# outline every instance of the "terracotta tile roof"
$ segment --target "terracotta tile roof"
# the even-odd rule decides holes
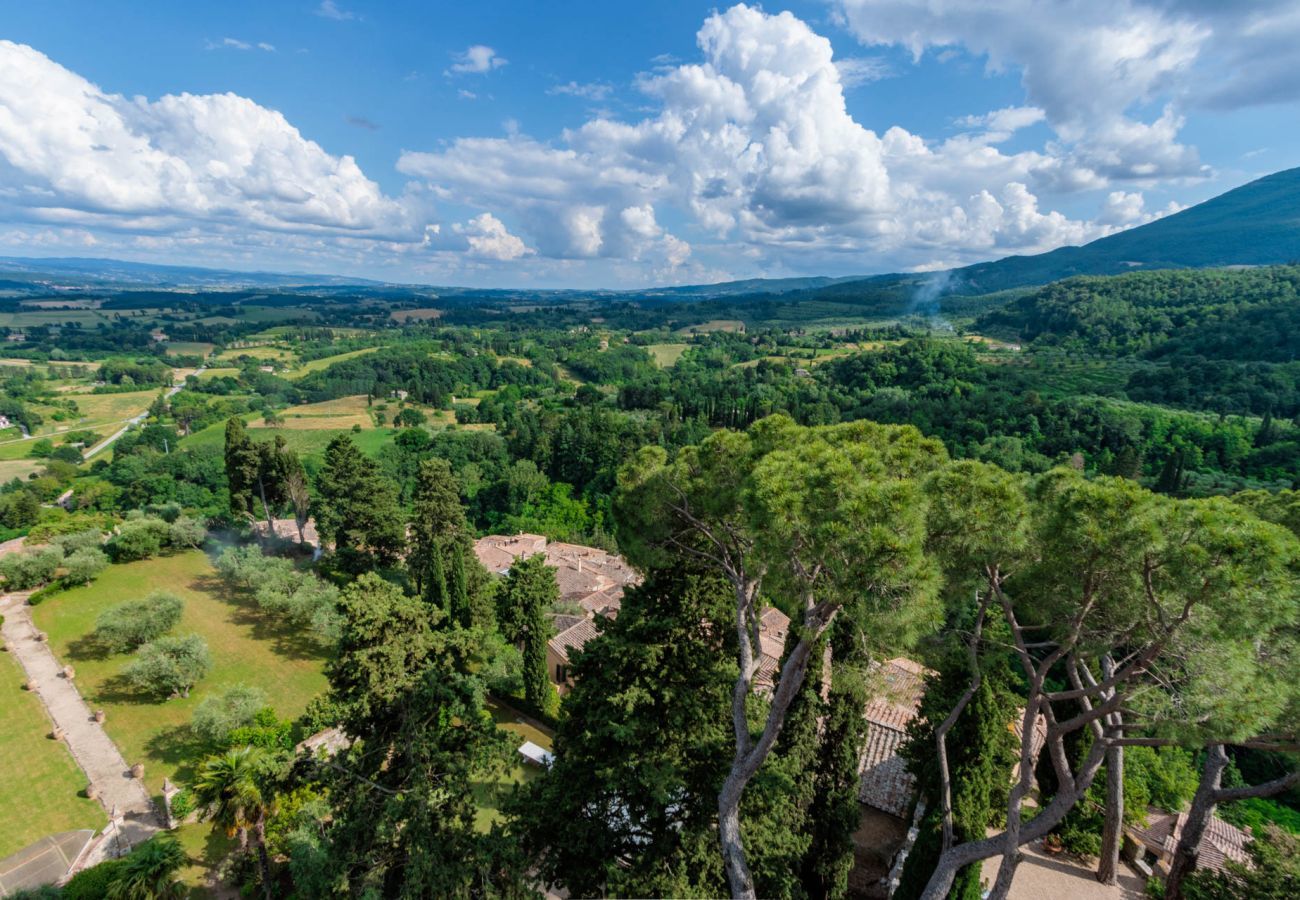
[[[790,618],[774,607],[764,607],[760,614],[759,626],[758,669],[754,678],[754,686],[761,694],[770,695],[775,687],[780,659],[783,653],[790,625]]]
[[[1245,865],[1251,863],[1246,847],[1252,839],[1249,831],[1240,829],[1212,815],[1199,846],[1197,864],[1199,868],[1222,871],[1229,860]],[[1148,823],[1145,827],[1133,826],[1128,830],[1134,838],[1155,852],[1165,857],[1173,857],[1187,820],[1187,813],[1171,813],[1153,809],[1148,811]]]
[[[915,778],[908,772],[906,762],[897,752],[907,739],[904,731],[875,723],[869,723],[866,743],[859,763],[859,800],[868,805],[901,818],[906,816],[915,788]]]
[[[613,587],[592,593],[577,602],[589,613],[593,615],[611,616],[616,615],[621,607],[621,601],[623,593],[623,588],[620,584]]]
[[[867,703],[863,713],[868,725],[866,742],[859,763],[859,798],[861,802],[901,818],[907,815],[915,788],[915,778],[908,772],[905,760],[897,752],[907,740],[907,728],[916,717],[924,694],[924,679],[930,672],[917,662],[900,657],[883,662],[874,662],[871,667],[879,693]]]
[[[587,620],[586,616],[558,614],[553,616],[551,620],[557,634],[565,631],[574,625]]]
[[[591,620],[583,619],[552,638],[549,642],[550,647],[559,655],[567,661],[571,652],[576,649],[580,649],[590,640],[599,634]]]

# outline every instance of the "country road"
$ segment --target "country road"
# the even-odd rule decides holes
[[[128,429],[144,420],[148,415],[148,409],[129,419],[115,432],[93,447],[88,449],[83,455],[84,460],[88,460],[109,446],[122,436]],[[184,388],[184,381],[178,384],[174,384],[165,392],[164,397],[169,399]],[[196,369],[192,374],[199,375],[206,369],[206,364]]]

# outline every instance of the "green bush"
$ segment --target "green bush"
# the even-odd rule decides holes
[[[198,520],[185,516],[181,516],[170,523],[167,545],[176,549],[189,549],[201,546],[207,535],[206,527]]]
[[[72,555],[79,551],[89,549],[100,550],[103,542],[101,530],[93,527],[66,534],[61,534],[52,538],[50,542],[61,547],[65,554]]]
[[[114,562],[127,562],[151,558],[159,553],[162,548],[170,543],[171,535],[171,528],[164,520],[153,518],[139,518],[129,520],[122,525],[120,531],[109,540],[106,546],[109,554]]]
[[[198,736],[214,745],[224,746],[233,731],[254,724],[259,711],[267,705],[267,695],[261,689],[244,685],[235,685],[221,693],[204,699],[195,709],[192,720],[192,729]]]
[[[63,559],[63,551],[60,547],[52,545],[29,552],[9,555],[0,559],[0,574],[4,579],[6,587],[10,590],[25,590],[49,583],[53,578]]]
[[[123,669],[122,675],[128,683],[140,692],[166,698],[174,696],[187,697],[193,685],[207,674],[211,667],[211,658],[207,645],[199,635],[193,634],[183,637],[162,637],[138,649],[135,659]]]
[[[141,600],[127,601],[107,609],[98,617],[94,634],[96,641],[112,652],[121,653],[135,649],[162,636],[180,621],[184,604],[179,596],[163,591],[154,591]]]
[[[62,889],[62,900],[103,900],[107,895],[110,887],[116,880],[124,864],[124,859],[108,860],[74,875]]]

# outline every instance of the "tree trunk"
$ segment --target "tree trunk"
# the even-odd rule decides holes
[[[276,535],[273,516],[267,503],[265,485],[263,477],[259,473],[258,482],[259,493],[268,527],[268,533],[267,537],[268,541],[275,539]]]
[[[271,868],[269,856],[266,845],[266,828],[265,811],[261,811],[255,826],[259,865],[264,896],[267,900],[271,900],[272,896]]]
[[[1184,878],[1196,869],[1200,843],[1217,805],[1216,794],[1221,784],[1223,774],[1228,762],[1227,754],[1222,744],[1212,744],[1207,749],[1207,754],[1200,781],[1180,837],[1166,882],[1165,900],[1183,900],[1182,887]]]
[[[748,865],[740,829],[739,812],[739,801],[747,778],[742,780],[734,770],[727,779],[719,795],[719,836],[726,874],[731,894],[737,900],[753,900],[756,895],[751,873]]]
[[[1124,751],[1122,746],[1110,746],[1106,753],[1106,765],[1107,773],[1105,810],[1099,863],[1096,877],[1102,884],[1113,885],[1117,883],[1119,854],[1123,835],[1124,799]]]

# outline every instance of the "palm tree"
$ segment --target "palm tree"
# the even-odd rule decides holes
[[[253,747],[243,747],[210,757],[199,767],[192,789],[203,819],[212,821],[225,828],[228,835],[238,835],[241,849],[247,849],[250,831],[256,844],[264,894],[269,899],[271,895],[271,870],[265,841],[266,819],[271,810],[271,805],[257,782],[263,762],[263,752]]]
[[[170,900],[184,896],[185,888],[175,877],[180,868],[187,862],[187,855],[174,836],[166,833],[161,833],[134,849],[124,860],[115,878],[108,886],[106,895],[109,900]]]

